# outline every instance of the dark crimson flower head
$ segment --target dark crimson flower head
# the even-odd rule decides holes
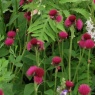
[[[16,32],[14,31],[8,31],[7,36],[10,38],[14,38],[16,36]]]
[[[29,22],[31,19],[31,12],[25,12],[24,15],[24,16]]]
[[[76,22],[76,27],[79,31],[80,30],[83,28],[83,23],[81,19],[78,19]]]
[[[26,0],[20,0],[20,6],[24,5],[25,1]]]
[[[39,67],[38,67],[35,72],[35,76],[42,77],[44,76],[44,69]]]
[[[82,95],[88,95],[90,93],[91,89],[87,84],[81,84],[78,89],[78,92]]]
[[[65,85],[66,83],[66,87],[70,88],[74,86],[74,83],[71,81],[66,81]]]
[[[57,11],[56,9],[53,9],[49,11],[49,16],[56,16],[58,12]]]
[[[34,0],[28,0],[28,2],[32,2]]]
[[[5,45],[10,46],[14,43],[14,40],[11,38],[7,38],[5,41]]]
[[[89,39],[85,41],[85,47],[86,49],[90,49],[94,47],[95,45],[93,40],[91,39]]]
[[[95,5],[95,0],[93,0],[93,1]]]
[[[56,56],[52,58],[52,64],[56,66],[56,65],[60,65],[58,64],[60,63],[62,59],[60,57]]]
[[[31,39],[30,43],[33,45],[37,45],[38,40],[36,38],[32,38],[34,39]]]
[[[81,39],[84,40],[86,40],[91,39],[91,35],[87,33],[85,33],[83,34]]]
[[[0,95],[4,95],[4,93],[2,89],[0,89]]]
[[[66,39],[68,36],[67,32],[62,31],[60,32],[59,33],[59,37],[62,39]]]
[[[76,16],[75,15],[70,15],[68,18],[71,22],[75,22],[76,18]]]

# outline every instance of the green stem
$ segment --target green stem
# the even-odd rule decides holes
[[[79,62],[76,68],[75,74],[73,80],[74,83],[76,76],[78,72],[79,67],[84,54],[84,50],[85,50],[84,48],[81,56],[81,49],[80,51],[80,55]]]
[[[6,29],[5,26],[3,13],[2,2],[1,0],[0,1],[0,8],[2,20],[3,24],[2,22],[3,28],[4,34],[6,30],[4,29]]]
[[[57,73],[58,71],[56,66],[55,73],[55,80],[54,91],[54,95],[56,95],[56,91],[57,79]]]
[[[89,85],[89,73],[90,61],[89,63],[90,59],[90,55],[91,49],[89,49],[88,55],[88,59],[87,70],[87,82]]]
[[[65,67],[64,69],[63,57],[63,46],[64,40],[62,40],[62,44],[61,48],[62,46],[61,50],[62,54],[61,52],[62,63],[61,61],[62,65],[62,76],[64,71]]]
[[[69,80],[71,80],[71,59],[72,47],[72,32],[71,35],[70,43],[69,54],[69,65],[68,63],[69,69]]]
[[[36,60],[37,66],[41,65],[39,63],[39,52],[37,47],[35,47],[35,48]]]
[[[34,85],[35,95],[37,95],[38,88],[36,83],[34,81]]]

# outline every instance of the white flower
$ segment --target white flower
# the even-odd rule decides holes
[[[92,21],[91,18],[90,19],[86,21],[86,28],[87,32],[91,35],[91,37],[95,42],[95,27],[93,26],[95,26]]]

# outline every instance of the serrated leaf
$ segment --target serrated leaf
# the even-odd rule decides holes
[[[76,12],[81,14],[82,15],[87,19],[90,17],[90,13],[85,9],[79,8],[73,8],[75,9],[70,9]]]

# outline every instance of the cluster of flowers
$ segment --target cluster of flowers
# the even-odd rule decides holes
[[[30,51],[33,46],[36,47],[34,46],[38,47],[39,50],[44,50],[44,42],[35,38],[33,38],[28,42],[27,46],[27,50]]]
[[[92,48],[95,46],[94,42],[91,38],[91,35],[87,33],[84,33],[81,38],[81,39],[78,43],[81,48],[91,49]]]
[[[4,95],[4,93],[2,89],[0,89],[0,95]]]
[[[95,42],[95,26],[91,19],[90,17],[90,19],[86,21],[86,28],[87,32],[91,35],[91,37]]]
[[[75,15],[71,15],[68,17],[67,18],[64,23],[66,27],[70,27],[71,25],[75,24],[76,28],[79,30],[81,30],[83,26],[83,23],[81,19],[77,19],[76,21],[76,16]]]
[[[43,68],[42,68],[35,66],[31,66],[27,71],[27,73],[26,71],[27,76],[34,76],[34,82],[38,84],[41,84],[43,80],[44,72]]]
[[[8,31],[6,40],[5,41],[5,45],[10,46],[14,43],[14,39],[16,35],[16,32],[14,31]]]
[[[56,9],[53,9],[49,11],[49,15],[51,19],[57,21],[58,22],[62,21],[62,17]]]
[[[20,0],[20,6],[21,6],[27,3],[30,3],[34,0]]]

